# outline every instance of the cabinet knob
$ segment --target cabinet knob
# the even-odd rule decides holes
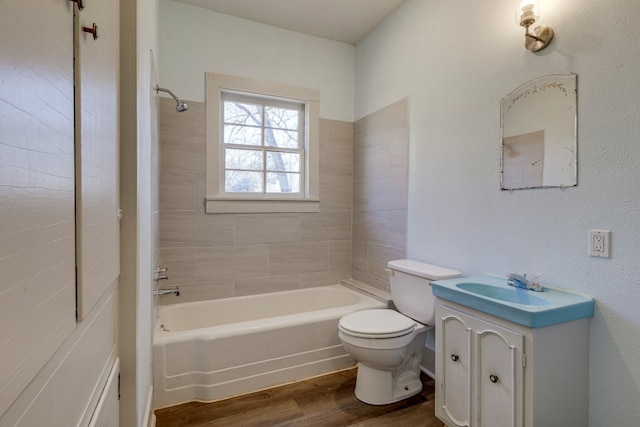
[[[492,375],[489,376],[490,381],[493,383],[497,383],[499,379],[498,376],[492,374]]]
[[[451,360],[455,362],[457,362],[459,360],[459,356],[455,354],[452,354],[451,356]]]

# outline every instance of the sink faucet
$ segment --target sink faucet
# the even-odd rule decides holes
[[[536,280],[529,280],[526,278],[526,274],[508,273],[507,276],[508,281],[507,284],[511,286],[528,290],[532,290],[538,292],[544,291],[544,287]]]

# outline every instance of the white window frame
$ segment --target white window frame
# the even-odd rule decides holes
[[[288,212],[319,212],[319,91],[215,73],[206,73],[206,192],[205,209],[207,213],[255,213]],[[224,193],[224,152],[222,107],[223,103],[223,93],[237,93],[255,97],[262,97],[285,100],[304,104],[304,164],[302,168],[304,175],[300,193],[294,195],[267,193]]]

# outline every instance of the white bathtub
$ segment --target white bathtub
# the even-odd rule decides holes
[[[344,315],[357,310],[386,307],[386,303],[342,285],[321,287],[257,295],[161,306],[158,310],[154,335],[154,407],[160,408],[188,401],[211,401],[354,366],[355,362],[345,351],[338,337],[338,321]]]

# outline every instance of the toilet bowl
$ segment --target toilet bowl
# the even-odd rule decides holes
[[[423,387],[419,377],[422,351],[426,338],[426,333],[429,328],[393,310],[383,309],[374,309],[356,312],[343,317],[339,323],[339,336],[345,348],[353,358],[359,362],[355,393],[356,397],[363,402],[374,405],[381,405],[396,402],[420,392]],[[378,328],[378,331],[372,331],[371,325],[375,325],[380,318],[388,321],[385,328]]]
[[[393,403],[405,399],[422,391],[422,383],[420,379],[420,364],[428,330],[434,327],[421,322],[428,322],[432,324],[435,311],[435,301],[430,288],[430,280],[435,280],[460,276],[459,272],[410,260],[389,261],[388,265],[391,272],[391,294],[398,311],[389,309],[375,309],[358,311],[342,317],[339,322],[338,334],[346,350],[358,363],[358,368],[355,391],[356,397],[363,402],[374,405],[381,405]]]

